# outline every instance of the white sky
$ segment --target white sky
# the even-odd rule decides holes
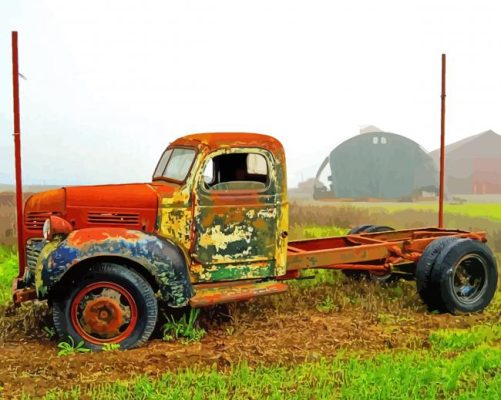
[[[214,131],[246,131],[272,134],[284,143],[288,155],[289,181],[292,185],[319,165],[332,148],[358,132],[361,125],[373,124],[385,130],[408,136],[430,151],[438,147],[440,114],[440,54],[448,53],[447,143],[491,128],[501,134],[501,1],[314,1],[270,0],[98,1],[0,0],[0,182],[13,182],[12,117],[10,30],[19,30],[21,72],[28,78],[21,82],[23,173],[25,184],[67,184],[148,181],[161,152],[170,141],[187,133]]]

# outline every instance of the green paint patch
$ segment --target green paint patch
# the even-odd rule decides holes
[[[257,278],[264,278],[274,276],[275,269],[273,261],[262,265],[244,264],[230,264],[216,265],[206,269],[203,274],[211,278],[203,280],[216,281],[235,280]]]

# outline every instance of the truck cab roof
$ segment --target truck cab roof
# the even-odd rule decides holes
[[[257,147],[266,149],[276,155],[279,154],[283,154],[284,150],[282,144],[274,137],[267,135],[254,133],[230,132],[226,133],[217,132],[213,133],[204,133],[192,134],[181,137],[172,142],[169,147],[174,146],[190,146],[199,147],[200,145],[207,147],[211,150],[215,150],[226,147]]]

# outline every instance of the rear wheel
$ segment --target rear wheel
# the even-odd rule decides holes
[[[445,247],[461,239],[454,237],[443,237],[434,240],[426,247],[419,260],[416,267],[416,282],[417,290],[421,298],[430,310],[437,310],[442,306],[442,302],[440,294],[440,290],[438,284],[433,283],[431,277],[433,268],[437,259]]]
[[[441,251],[432,269],[431,276],[432,284],[439,290],[441,302],[440,308],[453,314],[479,312],[483,310],[491,301],[494,296],[497,286],[498,274],[496,260],[489,248],[483,243],[470,239],[461,239],[452,242]]]
[[[108,343],[119,343],[121,350],[139,346],[148,340],[155,327],[158,311],[157,301],[150,285],[141,275],[134,271],[120,265],[108,263],[100,263],[91,267],[77,283],[75,288],[63,299],[54,302],[54,324],[60,338],[65,341],[70,335],[76,343],[83,341],[88,348],[98,350]]]
[[[351,279],[356,280],[368,279],[377,282],[381,284],[388,284],[394,282],[398,280],[398,276],[389,273],[377,271],[351,270],[342,270],[342,273],[347,277]],[[365,224],[351,229],[347,234],[374,233],[383,232],[394,231],[393,227]]]

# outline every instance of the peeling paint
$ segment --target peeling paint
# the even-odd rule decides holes
[[[157,281],[159,285],[161,297],[171,306],[176,307],[186,305],[193,292],[183,257],[173,244],[152,235],[120,228],[116,228],[103,234],[102,228],[89,228],[72,232],[65,240],[48,242],[43,249],[37,263],[35,280],[37,292],[40,298],[44,298],[70,268],[85,260],[107,256],[117,256],[141,265],[148,270]]]
[[[244,241],[248,244],[251,242],[253,230],[252,226],[236,226],[234,224],[227,227],[224,233],[221,229],[221,225],[217,225],[213,227],[209,227],[206,231],[201,234],[199,238],[199,246],[207,249],[210,246],[215,246],[216,251],[225,250],[228,248],[228,244],[233,242]]]

